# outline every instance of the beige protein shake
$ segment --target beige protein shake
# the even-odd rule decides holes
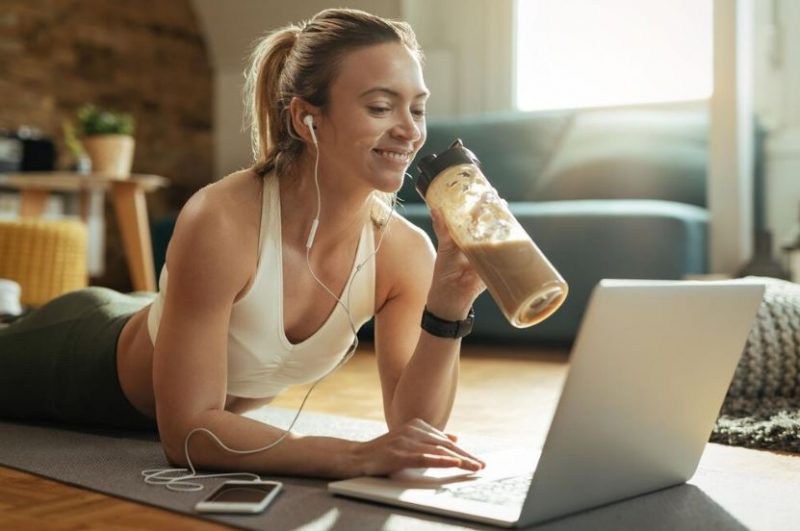
[[[417,189],[430,207],[440,209],[452,237],[485,283],[489,292],[509,322],[515,327],[524,328],[540,322],[557,310],[566,298],[568,285],[510,212],[507,204],[497,193],[480,170],[477,158],[458,140],[442,154],[425,157],[419,164],[420,176],[417,182]]]

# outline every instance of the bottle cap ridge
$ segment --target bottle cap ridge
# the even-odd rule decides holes
[[[448,149],[438,154],[434,154],[428,155],[421,159],[417,166],[419,171],[419,175],[416,181],[416,188],[418,192],[424,199],[430,184],[434,179],[438,175],[447,168],[455,165],[466,164],[474,164],[480,167],[480,161],[469,149],[465,148],[461,139],[457,138]]]

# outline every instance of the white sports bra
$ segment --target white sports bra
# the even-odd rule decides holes
[[[353,341],[352,332],[345,309],[338,304],[319,330],[302,342],[293,345],[286,336],[283,318],[283,279],[279,180],[273,173],[264,177],[262,213],[259,240],[259,256],[256,274],[247,293],[232,306],[227,344],[228,364],[227,393],[236,397],[257,398],[273,397],[291,385],[308,383],[316,380],[336,365]],[[350,308],[354,323],[358,329],[374,315],[375,283],[375,269],[373,224],[369,221],[362,230],[354,265],[341,296],[342,302]],[[168,284],[168,272],[165,264],[160,276],[159,292],[149,311],[148,329],[151,340],[155,345]]]

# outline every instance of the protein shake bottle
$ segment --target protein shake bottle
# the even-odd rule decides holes
[[[478,158],[458,139],[445,152],[424,157],[417,166],[421,173],[415,186],[430,208],[440,208],[453,240],[465,254],[486,285],[488,290],[510,323],[517,328],[529,327],[547,318],[564,302],[569,286],[532,240],[509,210],[506,201],[501,198],[480,170]]]

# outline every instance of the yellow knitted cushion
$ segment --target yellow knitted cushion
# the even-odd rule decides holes
[[[87,232],[84,224],[76,220],[47,220],[22,218],[8,221],[0,221],[0,277],[14,280],[21,285],[21,301],[24,305],[38,306],[61,294],[87,286]]]

